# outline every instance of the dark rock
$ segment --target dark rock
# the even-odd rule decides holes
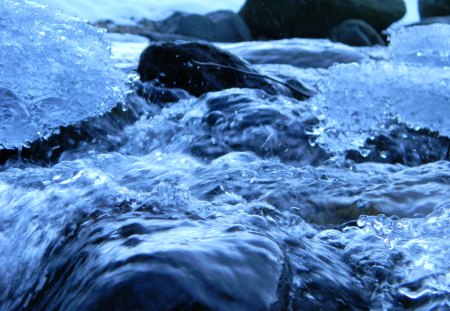
[[[450,160],[450,138],[442,136],[437,133],[426,129],[416,130],[400,126],[387,134],[377,136],[366,141],[364,148],[370,151],[366,156],[362,156],[360,152],[356,150],[352,150],[347,153],[347,158],[359,163],[366,162],[388,163],[395,164],[397,163],[409,166],[416,166],[441,160]]]
[[[195,96],[199,96],[205,93],[223,90],[230,88],[253,88],[263,90],[269,94],[282,94],[301,99],[309,97],[307,90],[289,86],[283,82],[264,75],[252,68],[249,64],[238,57],[207,43],[197,42],[167,42],[151,45],[142,52],[139,63],[138,71],[143,82],[154,81],[155,84],[170,88],[178,88],[183,89]]]
[[[450,15],[450,1],[448,0],[419,0],[419,13],[422,19],[423,18],[433,17],[440,16],[445,16]]]
[[[160,31],[158,22],[152,21],[146,19],[142,19],[134,25],[116,25],[113,21],[109,20],[104,20],[94,23],[94,25],[101,28],[105,28],[109,33],[130,34],[137,35],[145,37],[152,41],[160,42],[161,41],[175,41],[179,40],[184,41],[198,41],[198,38],[190,37],[178,34],[168,33],[163,33]]]
[[[30,293],[30,297],[22,303],[21,310],[225,310],[284,310],[286,306],[289,289],[287,265],[284,253],[275,242],[261,235],[244,232],[225,233],[227,228],[180,220],[149,219],[147,214],[146,215],[96,217],[61,235],[47,254],[42,267],[42,276]],[[130,226],[137,230],[129,231]]]
[[[241,17],[232,11],[217,11],[205,15],[193,14],[178,12],[158,23],[159,32],[169,34],[174,34],[201,39],[202,40],[217,42],[234,42],[247,41],[252,39],[249,29]]]
[[[379,263],[380,259],[368,262],[364,258],[372,258],[370,249],[364,248],[349,251],[332,246],[330,242],[287,236],[281,241],[280,232],[264,229],[255,224],[260,217],[249,217],[240,224],[238,230],[230,230],[230,226],[209,220],[198,221],[149,216],[148,212],[134,211],[126,214],[94,213],[63,231],[49,248],[42,260],[40,274],[18,306],[17,310],[113,310],[273,310],[343,310],[350,305],[354,310],[362,310],[369,304],[372,285],[377,281],[376,276],[371,276],[372,269],[363,272],[356,270],[363,264]],[[366,289],[356,276],[371,284]],[[352,256],[349,260],[341,254]]]
[[[108,32],[117,33],[123,33],[121,34],[127,33],[136,35],[147,36],[150,34],[157,33],[158,31],[158,27],[157,22],[146,19],[139,20],[136,25],[117,25],[114,21],[110,20],[102,20],[94,23],[94,25],[101,28],[105,28]]]
[[[140,34],[147,38],[151,41],[157,42],[172,41],[198,41],[198,39],[197,38],[189,37],[181,35],[173,34],[168,34],[157,32],[144,32]]]
[[[153,21],[146,19],[142,19],[134,25],[118,25],[110,20],[105,20],[94,23],[97,27],[106,28],[109,32],[118,33],[127,33],[144,36],[153,41],[170,41],[179,40],[190,41],[203,40],[215,42],[235,42],[248,41],[252,39],[250,31],[241,16],[231,11],[218,11],[203,15],[177,12],[164,20],[160,21]]]
[[[385,45],[383,38],[374,30],[372,26],[362,20],[352,19],[354,20],[348,20],[332,29],[329,36],[331,40],[335,42],[340,42],[352,46],[366,46],[381,45]]]
[[[331,29],[349,19],[360,19],[365,21],[371,25],[376,31],[380,32],[388,27],[393,23],[403,17],[406,12],[406,7],[403,0],[392,0],[388,1],[370,0],[357,0],[347,1],[325,0],[306,0],[302,1],[294,0],[247,0],[240,12],[240,14],[247,23],[254,37],[261,38],[270,38],[274,39],[296,37],[324,38],[327,37]]]
[[[328,244],[308,241],[301,241],[299,246],[290,245],[289,249],[286,252],[290,260],[290,267],[293,274],[293,279],[298,280],[297,287],[292,291],[291,306],[290,310],[366,310],[369,304],[371,290],[365,289],[356,277],[358,270],[346,263],[338,253],[335,248]],[[369,272],[364,276],[368,279]]]
[[[307,39],[288,39],[257,43],[253,42],[249,43],[227,44],[222,46],[227,50],[235,54],[253,64],[286,64],[301,68],[328,68],[336,63],[348,63],[361,62],[368,57],[353,48],[344,45],[334,44],[327,40]]]
[[[198,100],[205,101],[209,111],[202,121],[205,135],[196,139],[190,150],[192,154],[206,160],[211,160],[233,151],[250,151],[263,158],[269,158],[278,157],[281,161],[294,165],[317,165],[329,159],[330,155],[318,145],[314,144],[315,136],[311,134],[311,129],[320,122],[298,103],[298,109],[284,108],[281,103],[284,99],[277,96],[269,96],[261,91],[255,91],[251,93],[241,90],[232,89],[223,92],[207,94]]]

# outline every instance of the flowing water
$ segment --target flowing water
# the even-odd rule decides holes
[[[81,143],[77,148],[63,152],[56,163],[45,165],[10,159],[0,168],[0,310],[157,310],[161,309],[204,310],[283,310],[392,309],[446,310],[450,309],[450,165],[448,152],[450,88],[449,26],[432,26],[393,33],[391,47],[382,51],[382,57],[357,63],[336,65],[328,69],[296,68],[286,65],[257,65],[264,72],[292,77],[318,91],[317,95],[304,102],[281,96],[270,96],[259,90],[231,89],[196,97],[185,96],[167,105],[148,102],[129,92],[127,102],[138,102],[146,108],[138,120],[119,130],[105,128],[106,136]],[[27,2],[7,0],[0,7],[11,15],[1,15],[0,24],[4,29],[0,51],[0,109],[2,121],[0,135],[2,147],[13,147],[56,131],[55,124],[73,124],[84,118],[102,114],[124,98],[119,95],[126,88],[117,81],[134,80],[139,53],[148,43],[133,37],[114,37],[111,62],[103,35],[75,20],[69,20]],[[368,141],[395,134],[400,135],[396,145],[369,150]],[[8,23],[20,17],[34,26],[22,31]],[[404,161],[389,161],[398,148],[405,152]],[[14,29],[15,39],[28,36],[14,45],[6,37]],[[47,57],[33,51],[45,44]],[[358,162],[348,156],[351,149],[358,154]],[[253,49],[265,43],[251,43]],[[373,161],[368,152],[377,152]],[[48,28],[44,36],[39,26]],[[49,33],[55,37],[42,41]]]

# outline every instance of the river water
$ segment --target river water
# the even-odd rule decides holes
[[[112,60],[97,65],[95,59],[106,57],[104,36],[69,19],[69,26],[48,41],[46,55],[60,54],[62,60],[51,59],[51,69],[43,62],[39,70],[25,64],[42,58],[34,53],[45,37],[38,28],[29,53],[26,46],[1,45],[2,58],[27,54],[31,59],[22,58],[22,71],[30,72],[31,84],[17,83],[21,78],[1,80],[2,147],[8,147],[53,133],[56,123],[75,124],[81,119],[101,115],[117,102],[138,103],[145,110],[138,120],[121,129],[105,127],[103,136],[81,143],[77,148],[63,152],[57,162],[44,165],[18,159],[7,160],[0,169],[0,310],[367,310],[449,310],[450,304],[450,164],[448,155],[450,79],[449,26],[432,26],[393,33],[391,47],[356,50],[366,58],[361,63],[341,64],[327,68],[300,68],[282,64],[258,64],[258,69],[270,74],[298,80],[318,92],[310,100],[300,101],[281,96],[270,96],[259,90],[231,89],[196,97],[186,96],[171,104],[150,103],[132,93],[121,95],[128,88],[114,85],[118,81],[136,81],[134,70],[147,41],[129,36],[112,36]],[[220,46],[236,53],[267,49],[266,42]],[[46,9],[25,5],[23,10],[12,9],[8,2],[3,8],[26,22],[26,9],[39,18]],[[49,14],[43,23],[50,33],[61,18]],[[317,49],[343,47],[319,40],[307,41]],[[367,141],[389,137],[394,142],[373,148]],[[286,46],[299,44],[295,39],[271,43]],[[55,85],[54,72],[61,78],[77,76]],[[16,98],[22,110],[11,106],[10,98]],[[29,118],[27,124],[17,123],[20,115]],[[12,77],[14,68],[0,60]],[[8,95],[6,89],[15,91],[16,96]],[[93,52],[82,48],[95,45]],[[81,36],[85,41],[74,47]]]

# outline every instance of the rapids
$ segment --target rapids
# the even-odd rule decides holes
[[[304,102],[281,96],[269,96],[262,91],[236,88],[194,97],[187,96],[166,105],[146,101],[129,90],[124,103],[133,99],[148,107],[138,120],[118,131],[105,128],[106,138],[83,142],[77,148],[63,152],[57,162],[49,166],[10,158],[0,169],[0,310],[103,310],[144,309],[285,310],[390,309],[449,310],[450,304],[450,166],[448,150],[450,81],[449,26],[437,25],[393,32],[389,49],[354,49],[366,57],[360,63],[340,64],[327,68],[299,68],[288,65],[258,64],[260,70],[282,77],[288,76],[316,90],[319,94]],[[23,1],[19,10],[8,0],[1,7],[20,17],[28,9],[47,29],[44,37],[40,28],[33,28],[37,39],[21,46],[0,42],[0,91],[0,146],[16,146],[55,131],[55,121],[58,125],[75,124],[81,119],[106,112],[116,102],[124,101],[125,74],[134,83],[139,55],[149,42],[139,37],[112,35],[112,57],[110,61],[103,35],[77,20],[69,20]],[[402,149],[408,161],[393,161],[393,146],[376,147],[378,158],[369,158],[368,140],[389,136],[396,131],[403,133],[395,148]],[[45,44],[48,58],[33,53],[33,47]],[[247,43],[249,50],[268,49],[265,42]],[[76,80],[53,82],[54,72]],[[46,97],[56,104],[58,113],[48,112]],[[21,54],[20,66],[4,61]],[[0,26],[8,28],[8,16],[0,16]],[[310,46],[320,49],[321,42],[310,39]],[[357,153],[359,161],[349,158],[349,149]],[[41,61],[38,69],[30,65],[35,58]],[[31,79],[16,76],[29,70]],[[429,145],[422,145],[422,137],[429,135]],[[32,118],[31,126],[21,115]],[[13,36],[25,36],[20,29]],[[58,29],[65,33],[52,37]],[[232,51],[235,46],[222,46]]]

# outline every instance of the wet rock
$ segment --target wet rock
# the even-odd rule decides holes
[[[367,291],[359,280],[354,278],[355,273],[350,265],[344,262],[340,251],[327,241],[288,237],[281,239],[281,232],[273,231],[277,244],[256,225],[255,217],[244,218],[239,230],[230,230],[229,226],[213,221],[197,221],[182,219],[155,217],[143,212],[124,214],[110,214],[94,213],[77,225],[68,226],[46,253],[41,264],[41,275],[17,308],[21,310],[124,310],[278,310],[317,309],[338,310],[350,305],[355,309],[362,309],[368,305],[371,291]]]
[[[292,292],[291,307],[292,310],[365,310],[369,304],[370,296],[364,288],[362,282],[354,277],[356,271],[352,271],[352,267],[343,261],[336,249],[324,243],[308,242],[303,242],[297,247],[290,247],[286,252],[290,259],[290,265],[294,280]]]
[[[397,20],[401,19],[406,12],[406,7],[403,0],[380,1],[376,0],[364,0],[344,1],[328,0],[324,1],[310,0],[303,1],[291,0],[268,0],[264,1],[252,0],[248,0],[239,13],[247,23],[254,37],[274,39],[297,37],[323,38],[327,37],[331,29],[336,26],[349,19],[359,19],[363,20],[372,26],[377,31],[381,31],[385,29]]]
[[[146,37],[149,40],[158,42],[161,41],[174,41],[178,40],[187,41],[195,41],[199,39],[197,38],[190,37],[177,34],[173,34],[161,33],[157,22],[148,20],[146,19],[142,19],[134,25],[118,25],[114,22],[110,20],[105,20],[97,22],[94,25],[101,28],[105,28],[109,33],[130,34]]]
[[[250,151],[264,158],[278,157],[282,161],[297,165],[317,165],[328,159],[330,155],[322,148],[314,143],[315,137],[311,132],[313,127],[319,123],[318,119],[297,102],[292,102],[291,105],[298,105],[298,110],[283,106],[280,102],[288,102],[287,98],[281,98],[277,96],[268,96],[265,92],[257,91],[251,93],[240,90],[233,89],[224,92],[207,94],[199,100],[205,101],[209,111],[202,120],[202,124],[206,133],[203,137],[199,137],[191,148],[191,153],[201,158],[211,160],[223,155],[232,151]]]
[[[131,34],[143,36],[147,37],[152,34],[160,32],[159,31],[158,25],[156,21],[152,21],[144,18],[139,21],[135,24],[129,25],[117,25],[114,21],[110,20],[101,20],[94,23],[95,26],[106,29],[107,31],[112,33]]]
[[[198,39],[193,37],[183,36],[185,35],[172,34],[168,34],[157,32],[146,32],[141,35],[147,38],[151,41],[157,42],[174,41],[198,41]]]
[[[159,42],[164,41],[175,41],[179,40],[184,41],[198,41],[198,38],[178,34],[168,33],[162,33],[159,27],[158,22],[152,21],[146,19],[142,19],[134,25],[119,25],[114,22],[110,20],[105,20],[94,23],[95,26],[106,29],[110,33],[127,34],[131,34],[140,36],[145,37],[151,41]]]
[[[219,42],[233,42],[248,41],[252,39],[250,32],[242,17],[231,11],[217,11],[205,15],[193,14],[178,12],[158,23],[158,28],[160,33],[181,35],[208,41]]]
[[[291,87],[284,83],[262,74],[254,69],[247,63],[238,57],[207,43],[195,42],[165,42],[151,45],[142,52],[139,63],[138,71],[143,82],[154,81],[155,84],[170,88],[177,88],[184,89],[196,97],[206,93],[232,88],[251,88],[263,90],[269,94],[282,94],[305,100],[308,96],[306,90],[300,90],[296,87]]]
[[[385,45],[385,43],[381,36],[369,24],[362,20],[351,19],[353,20],[348,20],[330,30],[330,39],[335,42],[340,42],[352,46],[366,46],[381,45]]]
[[[33,290],[30,297],[20,305],[23,310],[112,310],[283,310],[286,306],[289,288],[285,255],[275,242],[263,236],[246,232],[227,232],[225,228],[182,220],[150,219],[144,215],[128,216],[110,216],[87,220],[76,229],[65,233],[48,253],[44,262],[42,280]]]
[[[433,17],[440,16],[445,16],[450,15],[450,1],[446,0],[419,0],[419,13],[422,19],[423,18]]]
[[[410,166],[416,166],[441,160],[450,160],[449,147],[450,149],[450,138],[442,136],[438,133],[426,129],[416,130],[403,127],[399,127],[387,134],[381,135],[368,139],[365,144],[364,149],[367,150],[364,157],[360,151],[352,150],[347,153],[347,159],[355,161],[359,163],[366,162],[389,163],[393,164],[398,163]]]
[[[358,63],[366,59],[366,56],[354,48],[341,44],[334,44],[327,40],[299,39],[291,39],[287,40],[281,40],[256,43],[242,43],[221,45],[223,48],[239,56],[253,64],[286,64],[301,68],[328,68],[336,63]]]
[[[135,25],[118,25],[110,20],[98,21],[95,25],[102,28],[106,28],[108,32],[121,33],[129,33],[144,36],[153,41],[169,41],[180,40],[189,41],[204,40],[214,42],[233,42],[248,41],[252,39],[250,31],[241,16],[231,11],[222,10],[209,13],[205,15],[177,12],[164,20],[160,21],[153,21],[146,19],[139,20]]]

